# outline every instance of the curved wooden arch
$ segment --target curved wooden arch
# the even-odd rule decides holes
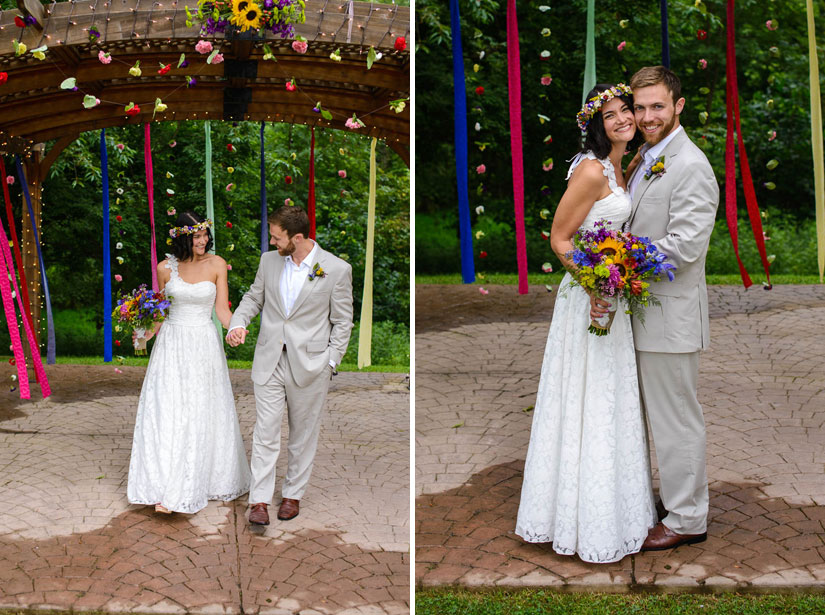
[[[47,10],[35,0],[19,0],[21,10],[0,13],[0,70],[8,72],[8,81],[0,86],[0,150],[31,156],[36,144],[55,139],[64,142],[85,131],[126,124],[191,119],[278,121],[344,129],[344,122],[354,114],[367,125],[357,132],[382,139],[409,164],[409,105],[399,114],[390,109],[388,102],[410,96],[409,52],[394,50],[396,37],[409,37],[409,8],[383,4],[310,0],[306,4],[306,23],[297,25],[294,32],[310,41],[306,55],[292,51],[290,39],[231,33],[208,38],[226,59],[220,64],[206,64],[206,56],[195,52],[195,43],[200,39],[198,27],[186,28],[185,0],[161,2],[154,0],[97,0],[54,2]],[[39,23],[22,30],[14,25],[14,15],[31,14]],[[366,56],[371,45],[384,56],[367,71]],[[84,93],[100,98],[102,104],[88,110],[81,107]],[[63,90],[59,86],[67,77],[75,77],[79,91]],[[48,48],[45,61],[35,60],[30,51],[45,44]],[[126,117],[124,106],[132,101],[141,107],[140,115]],[[29,52],[19,57],[14,56],[13,39],[25,43]],[[312,110],[317,102],[334,115],[329,122]],[[154,100],[160,97],[167,106],[166,112],[153,114]],[[143,75],[133,78],[127,71],[139,59]],[[99,40],[90,44],[88,30],[93,25],[102,33]],[[263,60],[263,43],[268,44],[277,61]],[[100,50],[110,53],[114,61],[105,65],[97,58]],[[294,77],[299,89],[287,92],[284,84]],[[167,75],[156,73],[160,64],[173,64]],[[182,52],[190,64],[185,68],[176,68]],[[186,76],[195,77],[197,86],[186,88]],[[339,49],[342,60],[336,63],[328,56]]]

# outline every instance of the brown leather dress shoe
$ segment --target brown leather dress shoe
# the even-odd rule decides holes
[[[299,515],[299,500],[284,498],[279,508],[277,518],[280,520],[289,520]]]
[[[666,526],[660,522],[650,531],[641,549],[643,551],[654,551],[665,550],[677,547],[684,544],[693,544],[705,541],[707,538],[707,533],[695,534],[679,534],[671,530]]]
[[[269,516],[267,510],[267,503],[258,503],[252,505],[249,517],[249,521],[251,524],[262,525],[269,525]]]

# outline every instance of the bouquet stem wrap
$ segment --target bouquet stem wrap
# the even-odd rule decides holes
[[[608,313],[603,316],[596,319],[592,319],[588,331],[593,334],[599,336],[604,336],[608,334],[617,311],[618,307],[618,297],[607,297],[601,299],[608,303]]]

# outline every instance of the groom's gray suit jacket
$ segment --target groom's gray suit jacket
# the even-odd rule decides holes
[[[719,188],[711,166],[706,157],[682,129],[663,150],[665,171],[663,175],[652,175],[649,179],[641,178],[634,191],[629,230],[635,235],[649,237],[675,268],[675,280],[671,282],[665,277],[662,281],[651,284],[650,290],[661,302],[661,306],[652,306],[645,310],[643,323],[634,315],[633,322],[635,348],[639,351],[667,353],[686,353],[706,349],[709,343],[708,299],[705,277],[705,260],[719,200]],[[634,173],[645,173],[644,164],[639,164]]]
[[[340,363],[346,350],[353,325],[352,282],[352,270],[350,264],[318,247],[318,254],[311,267],[318,263],[326,274],[305,282],[288,316],[280,293],[280,278],[285,265],[285,257],[273,250],[262,255],[255,280],[232,316],[229,329],[239,326],[247,327],[252,318],[261,312],[261,323],[251,373],[253,383],[264,385],[275,370],[285,345],[289,358],[289,363],[295,383],[302,387],[308,386],[315,379],[326,372],[329,362]]]

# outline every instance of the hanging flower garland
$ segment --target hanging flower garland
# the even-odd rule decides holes
[[[304,0],[265,0],[260,5],[252,0],[198,0],[197,12],[193,12],[186,6],[187,19],[186,23],[187,27],[199,26],[201,35],[213,35],[225,32],[233,27],[242,32],[249,30],[268,30],[284,39],[294,35],[294,25],[306,21]]]

